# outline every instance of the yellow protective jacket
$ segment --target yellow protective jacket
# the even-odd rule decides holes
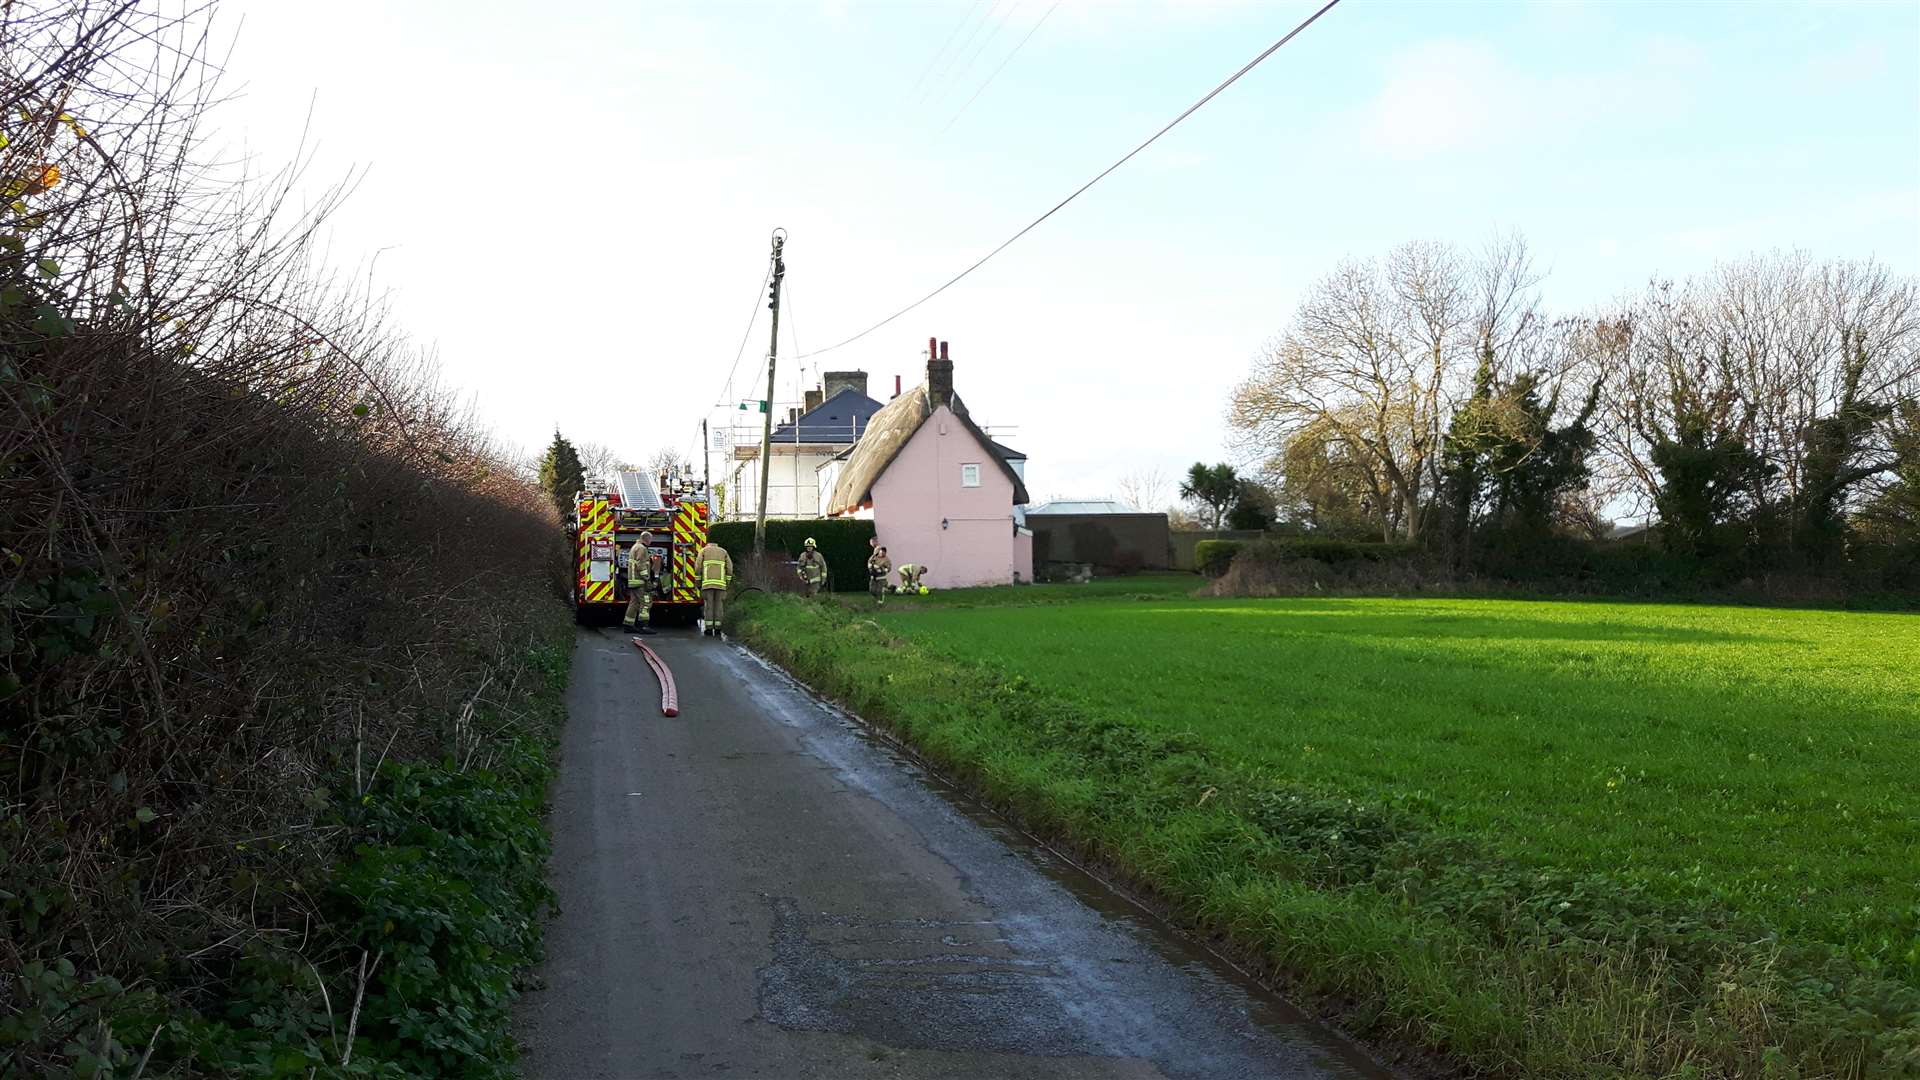
[[[817,550],[807,550],[802,553],[798,561],[798,571],[802,580],[813,583],[824,582],[827,575],[827,566],[823,555]]]
[[[650,590],[658,585],[656,568],[653,563],[653,552],[637,540],[630,548],[628,554],[627,581],[630,589],[636,588]]]
[[[700,551],[697,558],[702,589],[725,589],[730,581],[733,573],[733,567],[730,556],[726,549],[710,541]]]

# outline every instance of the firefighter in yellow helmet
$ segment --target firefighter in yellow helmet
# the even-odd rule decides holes
[[[656,632],[649,627],[651,605],[661,577],[660,555],[651,548],[653,538],[651,532],[643,532],[629,549],[627,563],[627,582],[629,602],[622,622],[626,628],[642,635],[650,635]]]
[[[887,578],[893,569],[885,547],[878,545],[876,540],[872,542],[874,550],[867,564],[870,592],[875,599],[876,605],[883,604],[887,585]]]
[[[918,594],[921,588],[920,579],[926,571],[927,567],[923,564],[906,563],[897,568],[900,580],[900,592],[907,594]]]
[[[807,597],[816,597],[827,579],[827,566],[824,558],[818,550],[816,540],[810,537],[804,541],[804,549],[798,561],[797,571],[805,586]]]
[[[727,587],[733,575],[733,567],[729,553],[721,546],[709,540],[700,550],[697,557],[704,607],[701,633],[711,636],[720,636]]]

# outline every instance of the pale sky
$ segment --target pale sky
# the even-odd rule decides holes
[[[1876,257],[1903,274],[1920,274],[1920,3],[1345,2],[1173,132],[953,290],[852,346],[795,364],[792,359],[873,324],[958,272],[1146,137],[1318,6],[1295,0],[982,0],[645,3],[583,0],[226,0],[219,25],[235,39],[218,139],[267,167],[291,157],[310,107],[314,178],[369,171],[330,231],[329,259],[342,269],[371,264],[406,330],[437,348],[446,375],[504,440],[535,449],[555,428],[640,460],[662,445],[690,451],[711,405],[760,397],[767,332],[761,283],[772,228],[789,231],[779,399],[823,369],[864,368],[883,401],[896,373],[918,382],[927,337],[950,340],[958,392],[1003,441],[1027,453],[1034,497],[1108,495],[1124,473],[1229,458],[1222,412],[1261,344],[1284,327],[1305,287],[1347,255],[1372,256],[1413,238],[1477,245],[1497,230],[1521,230],[1549,275],[1542,290],[1550,308],[1570,312],[1755,251],[1800,246],[1821,257]],[[732,387],[724,385],[754,304],[761,312]]]

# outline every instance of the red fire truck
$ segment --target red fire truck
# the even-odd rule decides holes
[[[696,558],[708,535],[709,505],[707,494],[693,481],[671,474],[654,475],[638,471],[619,471],[599,480],[590,479],[575,500],[576,514],[573,524],[576,564],[576,581],[573,596],[577,621],[583,624],[619,620],[628,602],[626,564],[630,548],[643,531],[652,533],[652,549],[662,554],[666,573],[652,606],[653,622],[685,624],[698,617],[701,605]]]

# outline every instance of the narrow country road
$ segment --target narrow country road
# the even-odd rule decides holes
[[[560,777],[554,792],[554,882],[563,909],[549,927],[545,987],[521,998],[518,1025],[527,1080],[726,1077],[831,1078],[1132,1078],[1383,1077],[1388,1075],[1336,1037],[1168,934],[1121,900],[945,789],[853,722],[732,644],[677,630],[649,639],[678,678],[681,715],[660,717],[656,682],[627,635],[612,629],[579,634]]]

